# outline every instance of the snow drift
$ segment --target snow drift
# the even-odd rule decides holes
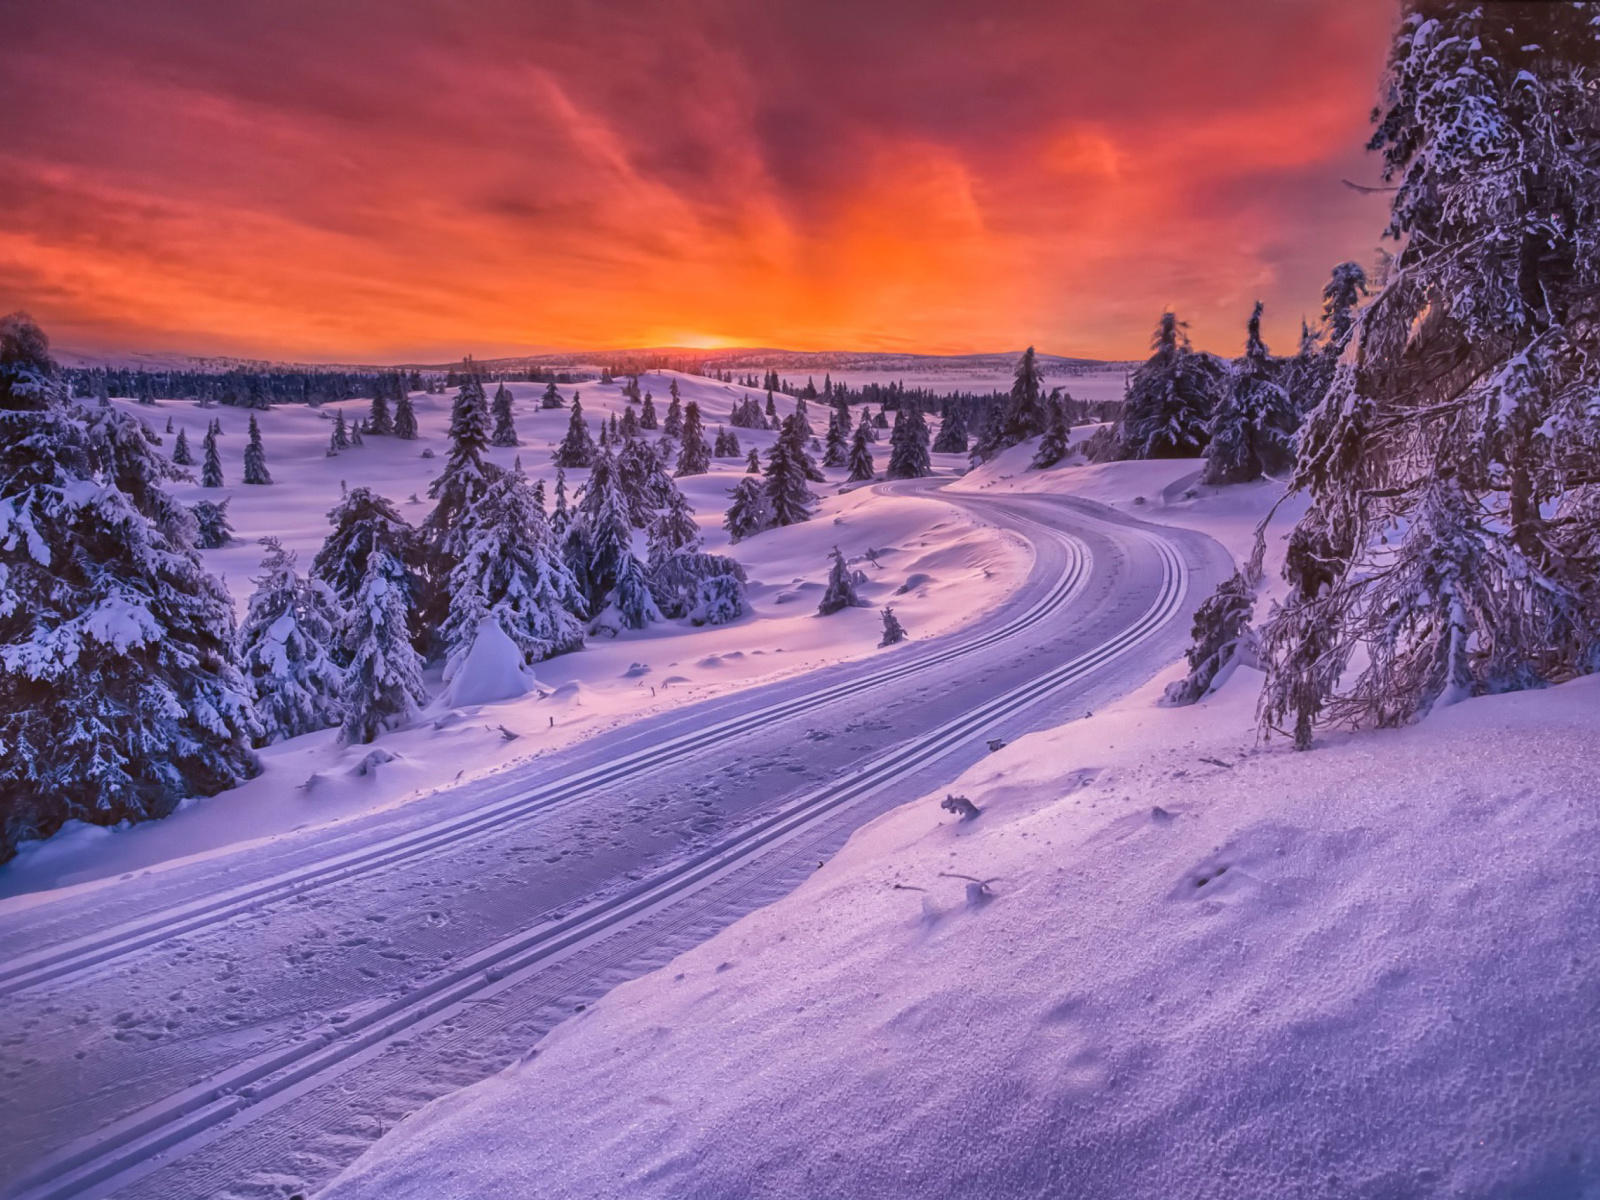
[[[557,1028],[521,1065],[428,1107],[378,1144],[326,1193],[328,1200],[535,1194],[545,1197],[1009,1196],[1581,1197],[1600,1185],[1600,976],[1585,938],[1600,917],[1592,748],[1600,729],[1600,680],[1466,702],[1408,730],[1341,740],[1309,755],[1256,746],[1251,712],[1260,675],[1242,670],[1217,698],[1181,713],[1153,708],[1161,679],[1112,712],[1021,740],[975,767],[954,786],[984,809],[979,820],[957,823],[929,796],[877,820],[800,890]]]

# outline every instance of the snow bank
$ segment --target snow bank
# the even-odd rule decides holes
[[[1600,680],[1467,702],[1408,730],[1338,739],[1307,755],[1255,744],[1251,709],[1259,676],[1242,670],[1217,697],[1190,710],[1155,709],[1163,679],[1094,718],[1023,739],[986,759],[953,786],[984,809],[977,821],[958,823],[929,796],[872,823],[804,887],[559,1027],[517,1068],[433,1104],[379,1143],[326,1193],[329,1200],[500,1195],[738,1198],[819,1196],[1350,1197],[1595,1195],[1600,1175],[1600,984],[1591,937],[1600,917],[1600,810],[1592,798]]]
[[[471,706],[518,698],[534,689],[533,673],[523,669],[521,651],[491,615],[480,620],[471,648],[449,678],[444,694],[444,703],[448,706]]]

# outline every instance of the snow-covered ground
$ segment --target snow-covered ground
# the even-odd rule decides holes
[[[1192,709],[1160,705],[1177,667],[1087,719],[1018,740],[945,787],[878,818],[801,888],[565,1022],[504,1073],[437,1101],[386,1136],[324,1193],[328,1200],[537,1194],[549,1197],[1007,1196],[1584,1197],[1600,1193],[1600,979],[1586,933],[1600,922],[1593,746],[1600,735],[1600,681],[1468,701],[1397,732],[1324,736],[1308,755],[1259,737],[1254,714],[1260,676],[1246,667]],[[1020,447],[951,486],[985,492],[1073,491],[1149,520],[1205,528],[1242,559],[1280,487],[1195,488],[1192,461],[1028,470]],[[979,805],[978,819],[962,823],[938,804],[952,790]],[[1267,542],[1270,580],[1288,523],[1279,517]]]
[[[583,650],[538,664],[539,690],[517,701],[456,708],[446,702],[437,667],[428,678],[437,699],[420,721],[377,742],[398,761],[352,785],[347,775],[374,747],[339,745],[335,729],[293,739],[262,751],[263,774],[217,797],[193,801],[165,821],[117,830],[74,824],[47,842],[25,845],[15,861],[0,868],[0,898],[106,878],[396,805],[450,784],[488,776],[652,713],[879,653],[880,605],[890,603],[915,638],[925,640],[950,631],[993,609],[1025,577],[1032,559],[1027,543],[956,508],[924,497],[888,496],[844,486],[845,470],[826,469],[831,483],[812,486],[822,501],[812,522],[762,533],[731,548],[721,524],[729,490],[746,470],[743,458],[714,460],[710,473],[677,481],[695,510],[708,550],[736,555],[749,573],[752,613],[728,626],[699,628],[676,621],[611,638],[591,637]],[[395,501],[414,524],[428,513],[427,485],[445,462],[450,395],[413,394],[421,434],[415,442],[375,436],[333,458],[324,454],[337,410],[351,421],[366,414],[369,401],[353,400],[316,409],[288,405],[257,414],[274,483],[265,487],[240,484],[248,411],[166,400],[152,407],[116,400],[158,430],[185,428],[197,458],[207,421],[220,420],[224,489],[177,483],[171,491],[185,503],[226,498],[237,541],[203,553],[209,567],[226,581],[242,616],[263,551],[256,539],[276,535],[309,569],[343,486],[370,486]],[[521,447],[489,449],[488,457],[506,467],[519,457],[529,475],[555,488],[551,452],[567,430],[569,409],[538,410],[543,385],[512,383]],[[664,417],[670,382],[677,379],[684,403],[698,401],[711,436],[739,399],[764,392],[666,372],[639,378]],[[874,606],[817,618],[816,610],[835,544],[869,577],[862,593]],[[578,385],[592,429],[625,405],[620,383]],[[776,434],[738,429],[741,447],[767,450]],[[965,468],[960,456],[939,455],[935,465],[948,474]],[[812,427],[825,431],[828,410],[811,404]],[[588,475],[580,470],[566,473],[569,499]],[[886,433],[875,450],[880,473],[889,455]],[[782,414],[795,403],[779,396]]]

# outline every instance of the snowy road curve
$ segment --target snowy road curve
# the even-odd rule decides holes
[[[409,1111],[512,1062],[561,1018],[790,889],[866,820],[953,777],[985,753],[987,740],[1062,722],[1129,689],[1182,650],[1190,611],[1230,567],[1222,550],[1201,535],[1139,524],[1099,507],[1061,497],[943,494],[938,499],[1028,538],[1037,558],[1027,581],[999,608],[950,636],[669,712],[532,762],[485,785],[442,792],[400,809],[22,910],[0,920],[1,1121],[11,1135],[0,1150],[0,1189],[17,1196],[281,1196],[318,1187]],[[886,486],[912,494],[934,491],[933,480]]]

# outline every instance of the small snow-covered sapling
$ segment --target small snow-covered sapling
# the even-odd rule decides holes
[[[940,803],[943,810],[956,814],[963,821],[974,819],[979,815],[980,811],[967,797],[950,794]]]

